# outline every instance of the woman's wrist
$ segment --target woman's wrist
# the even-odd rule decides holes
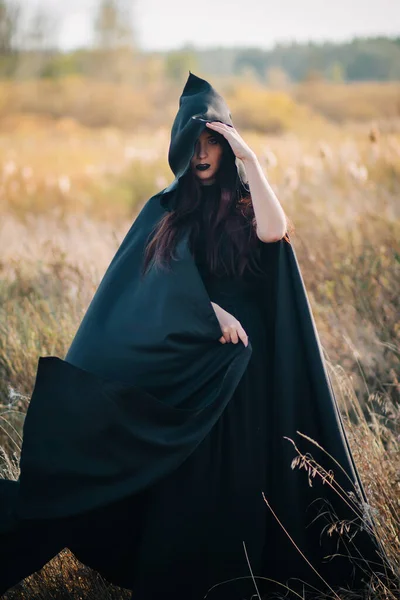
[[[213,308],[216,315],[217,317],[218,313],[217,312],[219,308],[219,305],[213,302],[211,302],[212,308]]]

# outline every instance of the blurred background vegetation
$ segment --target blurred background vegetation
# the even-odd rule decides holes
[[[92,44],[64,52],[56,44],[59,23],[49,8],[40,6],[26,19],[24,4],[11,0],[0,0],[0,420],[0,442],[5,453],[0,475],[17,477],[22,425],[33,386],[39,356],[54,355],[63,357],[109,262],[144,202],[174,180],[167,161],[170,129],[189,70],[209,80],[228,101],[236,127],[255,152],[295,229],[292,237],[354,455],[375,510],[385,545],[397,566],[400,553],[400,372],[400,37],[355,38],[348,43],[277,43],[273,49],[226,47],[200,49],[190,44],[174,51],[143,51],[138,43],[133,20],[127,17],[132,4],[123,0],[98,0],[93,15]],[[77,563],[66,550],[41,573],[10,592],[8,598],[122,598],[124,593],[111,587]]]
[[[89,127],[113,126],[134,129],[140,126],[155,126],[169,123],[175,112],[177,93],[190,71],[206,75],[216,82],[233,106],[238,126],[251,128],[262,133],[291,131],[295,122],[314,113],[335,123],[344,123],[349,120],[362,122],[368,119],[395,118],[399,117],[400,37],[355,38],[346,43],[277,43],[272,49],[237,47],[197,48],[188,42],[180,50],[162,51],[146,51],[140,48],[132,12],[133,2],[125,0],[96,0],[90,41],[85,47],[66,51],[57,46],[57,34],[62,24],[50,5],[38,6],[29,12],[15,0],[0,0],[0,75],[1,79],[0,116],[4,117],[11,113],[23,112],[54,117],[70,117]]]

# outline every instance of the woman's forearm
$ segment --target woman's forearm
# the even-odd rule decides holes
[[[279,240],[285,235],[287,228],[287,220],[283,209],[279,201],[264,174],[260,164],[255,154],[252,154],[243,160],[248,180],[256,221],[258,237],[265,242],[271,242]]]

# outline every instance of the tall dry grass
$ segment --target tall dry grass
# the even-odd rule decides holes
[[[264,136],[247,129],[240,131],[255,151],[296,230],[292,238],[297,253],[352,448],[393,569],[399,569],[400,544],[399,537],[400,477],[399,360],[400,234],[398,197],[400,185],[400,136],[368,127],[322,128],[307,135]],[[22,426],[36,372],[38,356],[46,355],[64,356],[101,277],[139,209],[149,196],[166,186],[172,180],[166,161],[169,129],[129,133],[110,127],[90,131],[73,120],[21,115],[2,119],[7,125],[0,135],[0,442],[10,460],[3,462],[3,475],[16,478]],[[123,598],[125,593],[109,585],[78,563],[66,550],[44,568],[8,594],[6,598]],[[382,589],[375,598],[385,598]]]

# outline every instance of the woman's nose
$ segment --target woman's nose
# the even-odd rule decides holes
[[[206,157],[207,155],[206,147],[199,146],[197,152],[198,159],[199,158]]]

